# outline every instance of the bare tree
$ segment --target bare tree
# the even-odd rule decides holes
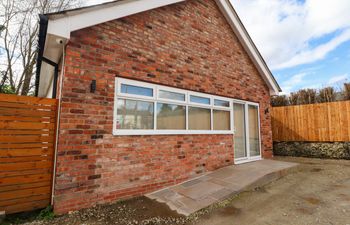
[[[326,87],[321,89],[320,88],[318,96],[318,100],[320,103],[329,102],[334,102],[336,99],[336,93],[334,88],[332,87]]]
[[[296,92],[292,92],[291,94],[290,92],[289,101],[290,105],[298,105],[299,99],[299,94]]]
[[[11,90],[14,94],[28,95],[33,87],[33,79],[36,68],[35,68],[37,53],[37,39],[39,27],[38,24],[38,15],[75,7],[81,5],[81,0],[28,0],[24,1],[20,0],[0,0],[0,68],[1,72],[0,83],[0,92],[6,88]]]
[[[344,101],[345,100],[350,100],[350,83],[344,83],[343,94]]]
[[[298,104],[313,104],[317,102],[317,90],[315,89],[302,89],[297,92],[299,100],[298,98]]]

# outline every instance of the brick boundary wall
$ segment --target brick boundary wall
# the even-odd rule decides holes
[[[263,157],[268,158],[272,157],[272,139],[269,109],[270,105],[269,90],[213,0],[191,0],[185,2],[160,8],[73,32],[66,49],[65,68],[59,138],[56,183],[54,202],[55,212],[59,214],[144,194],[166,186],[175,184],[208,171],[233,164],[233,135],[178,135],[156,136],[112,136],[115,76],[117,76],[218,95],[260,103],[262,142]],[[97,80],[97,89],[94,94],[89,91],[91,80]]]

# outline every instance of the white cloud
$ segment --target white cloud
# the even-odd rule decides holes
[[[350,5],[350,0],[306,0],[304,4],[296,0],[252,0],[248,1],[240,0],[231,0],[238,13],[246,26],[254,41],[272,69],[280,69],[287,68],[307,63],[311,63],[324,58],[330,52],[343,43],[350,40]],[[327,41],[319,46],[311,46],[310,43],[325,35],[334,33],[336,31],[340,33],[332,39]]]
[[[331,78],[329,80],[327,84],[330,85],[340,84],[341,82],[341,84],[346,82],[349,78],[349,74],[344,74],[342,75],[334,76]]]
[[[287,80],[285,81],[281,84],[281,87],[283,91],[282,95],[283,94],[288,94],[301,84],[303,83],[304,77],[308,75],[310,73],[299,73],[294,75]]]
[[[312,49],[308,49],[296,54],[290,59],[285,62],[281,63],[278,65],[274,66],[274,69],[279,69],[288,68],[299,65],[313,62],[319,60],[324,59],[326,55],[337,47],[341,44],[349,40],[350,40],[350,29],[345,30],[347,31],[342,32],[342,34],[334,38],[330,41],[324,44],[322,44]]]

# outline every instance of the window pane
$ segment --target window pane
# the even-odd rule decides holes
[[[213,110],[213,119],[214,125],[213,123],[214,129],[215,130],[230,130],[230,112],[228,111]]]
[[[123,84],[121,86],[121,93],[125,93],[130,94],[139,95],[153,97],[153,90],[152,88],[148,88],[136,86]]]
[[[245,110],[245,106],[244,104],[240,104],[234,103],[234,127],[235,131],[234,136],[234,156],[236,159],[243,158],[247,157],[246,144],[246,137]]]
[[[157,106],[157,129],[174,130],[185,130],[186,128],[186,107],[177,105],[167,104],[158,103]]]
[[[248,107],[248,111],[249,129],[249,137],[250,155],[253,156],[259,156],[260,154],[260,147],[259,132],[259,128],[258,107],[256,106],[249,105]]]
[[[229,107],[230,105],[229,101],[227,101],[215,99],[214,101],[214,105],[216,106],[225,107]]]
[[[210,99],[208,98],[200,97],[196,96],[192,96],[192,94],[190,97],[190,101],[194,103],[206,104],[209,105],[210,103]]]
[[[210,109],[206,109],[194,107],[189,107],[189,113],[188,111],[189,117],[189,130],[211,130],[211,111]]]
[[[138,101],[130,100],[118,99],[117,104],[117,129],[154,129],[154,104],[150,102]]]
[[[173,92],[166,91],[160,90],[159,93],[159,97],[161,98],[174,100],[181,101],[185,101],[185,94],[184,94]]]

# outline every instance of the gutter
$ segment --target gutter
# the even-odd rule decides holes
[[[48,18],[46,15],[40,14],[39,17],[40,21],[39,22],[40,28],[39,26],[38,43],[38,51],[36,67],[35,89],[35,94],[36,98],[38,96],[40,79],[40,75],[42,62],[45,45],[47,33],[48,25]]]

